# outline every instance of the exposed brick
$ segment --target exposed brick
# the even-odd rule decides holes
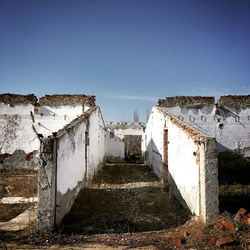
[[[32,160],[33,156],[33,152],[31,152],[26,155],[26,160],[28,161]]]
[[[164,143],[164,150],[163,154],[164,152],[163,162],[165,166],[168,166],[168,130],[164,130],[164,139],[163,137],[164,141],[163,139]]]
[[[233,243],[233,239],[229,236],[226,237],[222,238],[221,238],[217,240],[216,245],[216,246],[220,248],[221,247],[227,244]]]
[[[95,96],[81,95],[45,95],[44,97],[40,97],[39,104],[39,105],[44,106],[52,106],[69,105],[74,106],[83,104],[87,104],[91,107],[94,107],[95,105]]]
[[[218,240],[214,237],[213,237],[209,240],[212,242],[216,242]]]
[[[184,237],[188,237],[190,234],[188,232],[184,232],[183,235]]]
[[[16,104],[30,104],[34,105],[37,104],[37,98],[34,94],[24,95],[20,95],[7,93],[5,94],[0,94],[0,102],[7,104],[11,104],[9,105],[14,106]]]
[[[227,96],[220,96],[218,100],[218,106],[224,106],[236,108],[245,108],[250,106],[250,95],[229,95]]]
[[[238,211],[238,214],[239,212],[242,216],[243,215],[247,212],[246,209],[242,208],[241,207]]]
[[[234,223],[231,223],[233,222],[223,220],[222,222],[222,226],[228,229],[234,229],[235,227]]]
[[[176,245],[180,245],[185,243],[185,240],[180,237],[176,237],[174,240],[174,242]]]
[[[167,97],[164,99],[159,99],[158,102],[158,106],[163,107],[174,107],[178,106],[185,107],[190,107],[194,108],[197,106],[208,104],[210,105],[214,105],[215,103],[215,99],[214,97],[210,97],[192,96],[176,96],[174,97]]]

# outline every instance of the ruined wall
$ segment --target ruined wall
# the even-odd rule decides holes
[[[13,154],[16,149],[24,150],[27,154],[28,153],[34,150],[39,150],[40,142],[35,133],[32,126],[31,114],[34,108],[34,103],[36,103],[37,98],[33,95],[23,96],[21,95],[3,94],[0,97],[0,154],[4,154],[6,153]]]
[[[123,140],[126,135],[140,135],[141,137],[141,142],[142,158],[144,158],[145,150],[144,126],[143,125],[139,123],[119,122],[106,122],[106,126],[107,130],[109,133],[113,133],[114,137],[114,139],[108,139],[110,136],[107,136],[107,157],[112,158],[119,160],[118,157],[121,157],[120,160],[124,160],[125,155],[124,150],[124,144]],[[118,146],[114,149],[115,145]]]
[[[41,97],[38,104],[37,99],[34,95],[26,95],[0,94],[0,154],[8,153],[12,154],[15,150],[19,149],[23,150],[27,153],[31,152],[35,150],[39,150],[40,144],[38,134],[39,134],[45,137],[52,134],[54,132],[56,132],[77,117],[90,108],[95,106],[95,96],[77,95],[48,95]]]
[[[52,231],[54,228],[55,215],[56,201],[55,203],[56,197],[56,142],[54,138],[46,138],[42,140],[41,152],[40,157],[42,162],[40,167],[38,171],[38,205],[37,224],[38,230],[42,232],[47,231]]]
[[[71,126],[59,132],[57,136],[57,183],[56,202],[57,206],[56,211],[56,224],[60,223],[60,222],[63,217],[70,209],[73,203],[76,196],[85,183],[85,174],[86,170],[85,157],[85,147],[86,143],[85,133],[88,127],[88,121],[84,116],[72,122]]]
[[[181,202],[183,206],[187,206],[190,210],[192,214],[199,215],[199,162],[196,163],[196,156],[193,154],[197,152],[197,145],[187,133],[183,130],[179,128],[167,118],[166,127],[168,130],[168,138],[169,142],[168,147],[168,181],[172,191],[173,195]]]
[[[99,107],[97,107],[91,114],[89,118],[89,138],[88,159],[88,180],[91,180],[95,173],[103,166],[105,158],[106,147],[105,134],[106,136],[105,124]]]
[[[215,137],[218,143],[218,151],[234,150],[240,153],[246,157],[250,157],[250,96],[223,96],[219,98],[217,106],[214,102],[214,97],[204,97],[196,96],[192,97],[184,96],[179,96],[175,97],[166,97],[168,98],[158,100],[158,105],[176,116],[183,121],[184,121],[212,137]]]
[[[107,132],[106,135],[106,159],[107,161],[116,162],[123,161],[125,157],[124,150],[124,143],[121,138],[120,138],[116,136],[113,137],[112,135],[110,138],[110,132]]]
[[[77,117],[79,117],[82,113],[86,111],[91,107],[95,107],[95,96],[77,95],[45,95],[44,97],[40,97],[38,105],[34,107],[34,119],[33,123],[36,130],[39,134],[43,134],[45,136],[51,135],[52,133],[57,131],[62,128],[67,124]]]
[[[53,139],[53,151],[51,151],[50,156],[53,160],[53,164],[48,164],[55,173],[55,188],[48,189],[48,184],[46,187],[48,191],[40,186],[39,190],[40,196],[43,196],[48,200],[54,199],[54,206],[52,206],[51,202],[49,206],[39,201],[39,208],[44,214],[47,213],[54,209],[54,217],[50,217],[50,219],[40,219],[38,227],[42,230],[50,229],[53,223],[53,226],[58,225],[63,217],[70,209],[73,204],[76,197],[81,188],[85,186],[89,180],[93,177],[94,173],[102,166],[105,158],[105,132],[104,124],[99,107],[94,107],[85,112],[82,116],[75,119],[58,132]]]
[[[164,168],[168,168],[168,183],[171,188],[172,194],[180,201],[182,205],[189,208],[192,213],[201,217],[206,222],[214,218],[218,215],[218,180],[217,157],[217,152],[216,141],[205,134],[184,122],[162,108],[154,107],[148,121],[146,129],[147,163],[152,166],[157,176],[161,178],[164,172]],[[164,166],[163,162],[164,156],[164,129],[168,130],[168,140],[167,144],[168,154],[168,166]]]
[[[146,154],[145,156],[147,164],[152,167],[155,173],[160,179],[162,178],[163,170],[163,134],[164,130],[165,120],[164,114],[160,113],[154,106],[150,115],[147,123],[145,132],[146,150]]]

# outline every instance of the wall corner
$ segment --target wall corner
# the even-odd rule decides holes
[[[200,145],[200,158],[201,156],[200,166],[200,216],[205,223],[207,223],[218,217],[219,213],[219,199],[218,170],[217,146],[217,141],[213,138],[206,138],[206,141]]]
[[[56,138],[46,138],[42,140],[41,147],[41,152],[40,156],[41,160],[41,165],[38,171],[38,214],[37,216],[38,220],[37,229],[41,232],[51,231],[54,229],[55,219],[55,215],[56,185],[56,149],[55,151],[56,143]]]

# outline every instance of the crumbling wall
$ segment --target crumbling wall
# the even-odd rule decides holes
[[[121,138],[118,137],[113,134],[110,135],[110,132],[107,132],[106,135],[106,160],[112,162],[119,162],[123,161],[125,157],[124,150],[124,143]]]
[[[165,117],[163,113],[159,112],[158,111],[154,106],[150,115],[147,123],[145,132],[146,148],[146,156],[145,156],[147,164],[152,167],[156,175],[161,179],[163,174],[163,166],[164,168],[163,159],[163,137],[165,122]]]
[[[99,107],[97,107],[93,109],[89,118],[89,129],[88,134],[89,138],[88,157],[88,171],[87,176],[88,180],[91,180],[96,172],[103,166],[105,160],[106,144],[105,137],[106,133],[105,124]]]
[[[56,224],[59,224],[64,215],[68,212],[73,204],[75,198],[79,191],[84,185],[86,181],[85,178],[86,167],[85,160],[85,146],[87,142],[85,141],[89,139],[85,137],[85,133],[88,128],[88,119],[84,117],[80,117],[82,118],[77,118],[77,120],[72,122],[71,126],[69,126],[58,133],[56,138],[57,144],[57,183],[56,202],[57,206],[56,211]]]
[[[53,138],[46,138],[42,140],[41,148],[41,152],[40,156],[42,163],[39,169],[38,174],[38,207],[37,224],[38,230],[42,232],[45,231],[51,231],[54,229],[55,215],[56,201],[55,203],[56,197],[56,140]]]
[[[77,117],[79,117],[82,113],[95,106],[95,96],[77,95],[46,95],[40,98],[39,104],[37,98],[33,95],[0,94],[0,154],[10,153],[11,154],[16,150],[20,149],[25,151],[27,153],[32,152],[35,150],[39,150],[40,145],[39,136],[44,137],[51,135],[56,132]]]
[[[145,128],[143,124],[135,122],[134,123],[124,122],[106,122],[106,127],[108,132],[111,133],[107,136],[107,153],[106,151],[107,156],[111,159],[111,158],[122,161],[125,157],[124,138],[126,136],[132,135],[141,136],[141,145],[142,159],[144,159],[145,149],[145,141],[144,132]],[[110,138],[109,140],[109,138],[112,133],[114,139]],[[114,150],[115,144],[117,146]]]
[[[0,97],[0,154],[4,154],[6,153],[13,154],[16,149],[24,150],[27,153],[38,150],[40,146],[40,142],[32,126],[31,113],[33,110],[33,106],[36,101],[36,97],[33,95],[27,95],[27,96],[7,94],[1,94]]]
[[[79,95],[45,95],[44,97],[40,97],[38,105],[34,109],[34,127],[38,133],[47,136],[61,129],[66,125],[86,111],[90,108],[95,106],[95,96]]]
[[[215,137],[219,144],[220,151],[233,150],[238,153],[239,153],[245,157],[250,157],[250,95],[246,96],[223,96],[219,98],[217,107],[216,111],[215,124],[216,130]]]
[[[73,204],[76,197],[81,188],[84,187],[93,176],[97,169],[101,167],[104,161],[105,155],[105,131],[104,124],[99,107],[94,107],[85,112],[82,116],[75,119],[55,134],[53,139],[45,139],[53,141],[53,150],[49,151],[43,147],[42,155],[46,156],[45,162],[48,162],[47,157],[50,161],[49,166],[54,172],[53,176],[56,184],[54,188],[48,185],[40,185],[39,191],[41,197],[44,196],[43,201],[39,202],[40,209],[43,213],[41,214],[49,213],[53,210],[54,217],[50,216],[48,220],[41,216],[40,217],[38,228],[41,230],[50,230],[59,224],[64,215],[68,212]],[[46,199],[49,200],[54,199],[54,203],[49,203],[48,206],[42,202]],[[40,171],[39,176],[45,176],[44,171]],[[50,176],[46,179],[50,180],[52,177]]]
[[[159,100],[158,105],[176,116],[181,120],[184,121],[212,137],[215,137],[218,143],[218,151],[234,150],[246,157],[250,157],[250,95],[244,96],[223,96],[219,98],[217,106],[214,102],[214,97],[186,96],[169,97]]]
[[[154,107],[148,121],[146,129],[147,157],[147,163],[152,166],[158,177],[162,177],[165,167],[168,171],[168,183],[171,189],[171,193],[179,200],[182,205],[188,208],[192,213],[201,217],[204,222],[211,220],[218,215],[218,178],[217,155],[216,139],[210,137],[202,132],[182,121],[164,109],[158,107]],[[168,141],[164,143],[164,130],[168,130]],[[164,155],[164,147],[167,147],[167,162]],[[163,158],[167,163],[167,167],[163,163]]]
[[[39,154],[37,151],[31,152],[28,154],[26,154],[24,150],[18,149],[17,151],[16,149],[12,155],[1,155],[3,156],[0,162],[0,168],[11,169],[25,168],[38,170],[40,166],[40,159]]]

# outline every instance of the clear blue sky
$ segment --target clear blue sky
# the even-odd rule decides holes
[[[24,94],[33,93],[39,96],[46,94],[66,93],[73,94],[91,94],[97,96],[97,104],[102,108],[104,120],[132,120],[134,110],[137,109],[141,120],[145,120],[147,110],[155,104],[157,98],[178,95],[209,95],[216,96],[228,94],[250,94],[250,0],[166,0],[162,1],[154,0],[0,0],[0,93],[7,92]]]

